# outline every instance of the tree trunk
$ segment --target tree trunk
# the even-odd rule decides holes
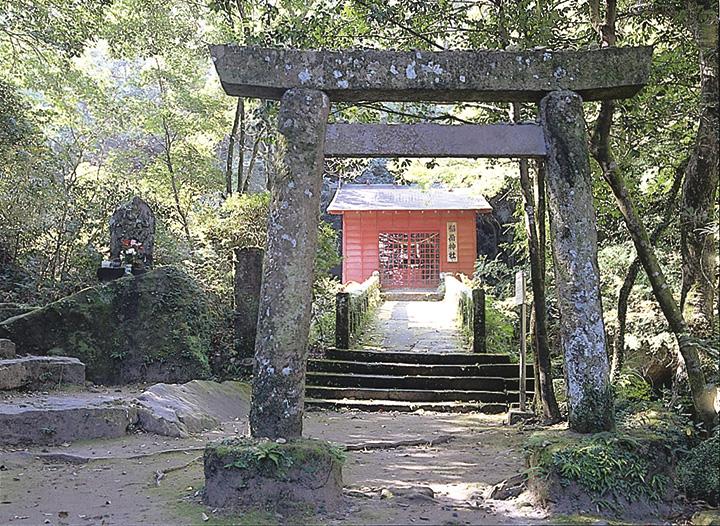
[[[534,324],[533,337],[535,353],[537,357],[539,388],[544,417],[554,423],[560,421],[561,417],[558,405],[554,393],[547,338],[544,264],[541,260],[537,221],[544,221],[544,217],[536,217],[532,184],[530,180],[528,159],[521,159],[519,163],[520,179],[524,207],[525,225],[528,240],[531,271],[531,283],[533,294]],[[520,119],[520,103],[512,103],[513,119],[517,123]]]
[[[548,148],[547,165],[547,182],[557,294],[561,320],[560,335],[566,374],[570,428],[579,432],[597,432],[613,429],[614,415],[612,388],[609,382],[609,367],[600,291],[600,279],[597,258],[597,237],[584,115],[580,96],[571,91],[556,91],[548,94],[541,100],[541,119]]]
[[[718,258],[718,248],[710,225],[713,220],[719,181],[718,166],[718,67],[717,63],[718,27],[717,2],[689,0],[687,12],[688,18],[691,22],[691,29],[698,46],[701,80],[700,119],[693,152],[687,166],[683,188],[680,233],[682,261],[682,285],[680,307],[688,324],[696,335],[708,336],[716,325],[713,312]]]
[[[610,186],[635,246],[639,259],[648,276],[655,296],[669,324],[677,339],[680,353],[684,361],[696,416],[704,424],[707,431],[711,431],[717,424],[717,414],[714,408],[715,388],[707,386],[700,362],[696,345],[690,335],[681,310],[675,299],[662,271],[645,229],[634,207],[623,178],[613,157],[610,147],[610,136],[615,104],[612,100],[601,102],[600,111],[592,134],[591,149],[593,156],[600,166],[604,178]],[[615,0],[608,0],[605,22],[600,32],[603,43],[612,47],[615,42]],[[599,26],[599,0],[592,0],[591,11],[594,25]]]
[[[233,189],[233,170],[234,148],[239,124],[242,101],[242,98],[238,98],[237,101],[233,123],[229,137],[228,150],[226,160],[225,178],[226,184],[226,195],[231,196]]]
[[[245,178],[242,190],[242,194],[248,193],[249,189],[250,181],[253,175],[254,168],[258,154],[263,131],[264,130],[257,130],[257,136],[254,138],[250,161],[248,165],[247,174]]]
[[[614,339],[613,352],[611,363],[611,381],[615,380],[621,371],[624,364],[626,326],[628,303],[631,292],[641,267],[640,260],[636,257],[629,267],[624,281],[618,294],[617,307],[617,313],[618,325],[616,334]],[[675,201],[682,182],[685,163],[684,161],[676,171],[673,185],[667,197],[662,220],[650,235],[650,245],[655,246],[667,227],[669,226],[676,211]]]
[[[250,419],[252,437],[283,438],[288,439],[302,436],[302,427],[308,336],[310,327],[315,253],[317,245],[325,134],[330,105],[327,96],[320,91],[295,88],[286,91],[282,98],[278,120],[281,139],[278,171],[275,175],[273,196],[269,214],[267,250],[264,257],[255,353],[255,360]]]
[[[717,415],[713,407],[714,387],[711,392],[706,384],[705,377],[700,365],[698,351],[689,334],[688,328],[657,259],[646,231],[634,207],[625,183],[609,150],[609,131],[613,121],[614,101],[603,101],[593,135],[593,153],[601,168],[603,176],[613,191],[619,209],[624,219],[643,267],[649,279],[655,296],[670,326],[678,341],[680,352],[684,360],[695,410],[699,419],[705,424],[707,430],[712,430],[717,423]]]

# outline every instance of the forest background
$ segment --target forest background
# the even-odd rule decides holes
[[[608,182],[619,175],[631,206],[650,237],[648,248],[656,258],[700,348],[708,379],[717,381],[718,243],[718,183],[717,4],[695,0],[612,1],[504,0],[456,1],[298,0],[4,0],[0,2],[0,256],[1,301],[42,304],[95,283],[95,271],[108,252],[108,218],[118,205],[139,194],[158,215],[155,263],[179,265],[204,286],[220,320],[229,320],[232,312],[232,249],[265,244],[265,212],[273,181],[253,176],[273,172],[277,103],[253,99],[232,99],[222,92],[207,49],[211,43],[310,48],[479,49],[585,49],[608,45],[654,45],[651,84],[635,97],[609,107],[613,124],[606,127],[608,111],[596,103],[585,104],[596,162],[593,166],[604,312],[614,356],[624,365],[626,383],[641,377],[655,386],[673,386],[678,364],[677,340],[638,261],[621,209]],[[474,187],[490,198],[501,195],[515,204],[518,221],[509,225],[514,234],[495,260],[479,259],[475,277],[487,285],[491,298],[491,344],[512,353],[516,316],[507,302],[515,269],[530,269],[519,172],[516,163],[400,160],[390,166],[396,180]],[[332,121],[486,123],[536,119],[537,108],[530,103],[514,109],[506,104],[357,103],[333,105]],[[327,274],[337,262],[335,231],[324,225],[318,268],[314,339],[327,340],[331,329],[332,297],[339,283]],[[325,178],[352,181],[367,165],[361,161],[327,161]],[[550,271],[547,296],[551,341],[553,336],[554,290]]]

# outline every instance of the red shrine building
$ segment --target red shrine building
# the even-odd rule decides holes
[[[428,290],[438,288],[441,273],[461,273],[472,276],[477,255],[476,216],[480,213],[489,213],[493,210],[483,196],[474,195],[465,189],[427,188],[379,184],[350,184],[339,187],[327,210],[329,214],[342,214],[342,252],[343,256],[342,279],[344,283],[352,281],[362,282],[378,270],[382,289],[411,289]]]

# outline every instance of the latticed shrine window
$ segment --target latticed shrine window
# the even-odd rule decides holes
[[[380,232],[379,237],[379,253],[381,285],[386,288],[406,288],[429,289],[435,288],[439,285],[440,263],[440,236],[438,232]]]

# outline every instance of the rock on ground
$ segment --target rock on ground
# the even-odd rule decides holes
[[[249,411],[250,390],[248,385],[240,382],[228,381],[221,383],[210,381],[195,380],[185,384],[160,384],[154,385],[137,397],[138,409],[138,424],[145,431],[173,437],[185,437],[190,434],[216,428],[223,422],[230,421],[246,416]]]
[[[7,390],[27,388],[39,388],[70,384],[81,385],[85,384],[85,365],[77,359],[70,357],[25,356],[18,358],[0,360],[0,390]]]
[[[28,394],[14,395],[0,403],[0,444],[55,444],[74,441],[125,436],[135,429],[166,436],[185,438],[192,434],[219,428],[222,422],[245,420],[249,412],[250,388],[248,384],[237,382],[192,381],[186,384],[156,384],[135,397],[127,393],[89,392],[56,392],[52,394]],[[3,372],[0,368],[0,382]]]
[[[173,267],[163,267],[138,276],[130,276],[88,288],[38,309],[0,322],[0,338],[9,338],[16,343],[18,352],[32,354],[74,356],[86,364],[88,379],[96,383],[119,384],[138,382],[181,382],[209,376],[208,355],[210,344],[212,323],[202,290],[188,275]]]
[[[11,359],[15,358],[16,354],[16,347],[14,343],[10,340],[6,339],[0,339],[0,359]]]
[[[110,438],[124,436],[137,419],[137,413],[135,408],[122,403],[119,398],[105,395],[101,396],[86,393],[69,396],[60,395],[25,399],[16,403],[11,402],[0,405],[0,443],[8,445],[59,444],[83,439]]]

